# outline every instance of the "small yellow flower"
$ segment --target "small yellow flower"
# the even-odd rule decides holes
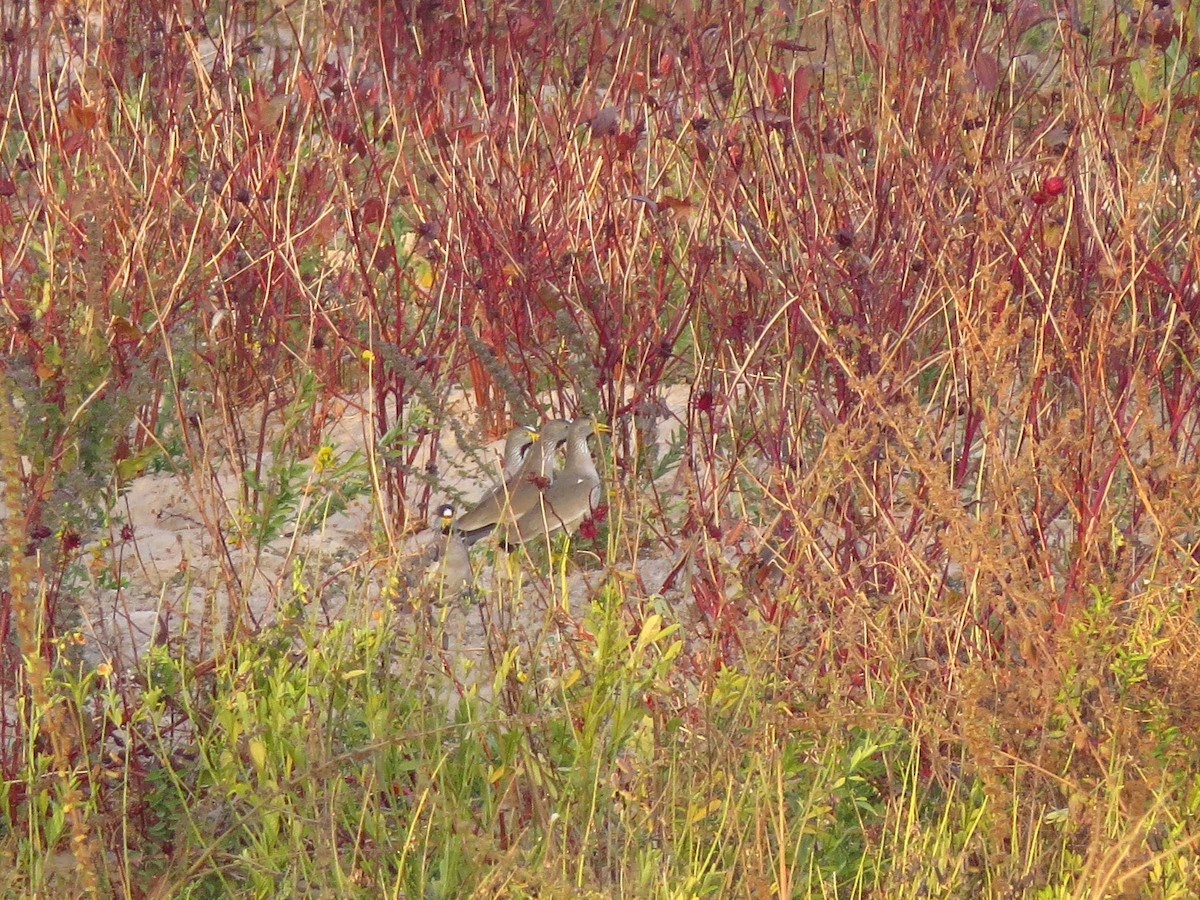
[[[363,361],[368,364],[372,363],[374,361],[375,357],[374,353],[370,350],[363,350],[361,356]]]
[[[317,452],[313,467],[314,473],[320,473],[329,468],[334,464],[336,460],[333,448],[328,445],[322,445]]]
[[[110,678],[113,672],[113,666],[108,662],[106,661],[99,664],[96,669],[97,674],[102,678]]]

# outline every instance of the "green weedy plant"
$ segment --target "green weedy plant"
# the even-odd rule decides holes
[[[419,690],[395,690],[401,673],[390,671],[389,628],[355,628],[343,621],[327,631],[290,623],[260,635],[258,654],[233,654],[214,671],[212,683],[194,679],[185,663],[172,669],[159,659],[149,699],[164,703],[168,686],[195,734],[192,748],[175,746],[177,732],[160,732],[153,741],[161,770],[155,804],[184,814],[174,836],[196,846],[200,854],[194,862],[183,859],[159,877],[166,884],[182,884],[194,875],[188,865],[208,872],[208,860],[226,861],[201,879],[201,895],[216,895],[242,882],[256,892],[279,890],[265,872],[286,872],[283,889],[357,891],[366,877],[377,886],[388,882],[386,841],[396,834],[405,803],[400,795],[413,766],[397,762],[396,753],[422,758],[429,745],[419,735],[438,711],[421,703]],[[401,738],[415,728],[414,741]]]
[[[0,773],[5,783],[5,837],[16,844],[10,851],[18,860],[17,870],[32,879],[35,890],[43,878],[37,869],[42,859],[59,859],[66,846],[73,855],[68,889],[96,893],[104,885],[99,846],[92,824],[92,807],[86,796],[92,769],[74,762],[89,752],[86,729],[80,727],[81,708],[72,705],[73,691],[64,691],[58,671],[67,650],[67,639],[60,634],[55,619],[54,587],[61,584],[66,562],[59,567],[55,582],[29,563],[27,524],[18,511],[26,507],[21,463],[22,433],[18,418],[18,402],[8,370],[0,370],[0,497],[6,512],[3,569],[8,586],[0,595],[0,622],[15,624],[15,644],[0,644],[0,665],[6,673],[0,699],[5,726],[0,737]],[[51,474],[52,465],[39,470],[43,479]]]
[[[588,861],[581,856],[572,866],[569,854],[563,854],[564,875],[582,889],[589,881],[588,865],[612,866],[614,861],[605,858],[621,837],[613,777],[619,763],[636,766],[653,764],[645,740],[651,720],[644,698],[663,684],[683,645],[676,635],[679,626],[664,624],[661,616],[652,612],[631,632],[621,615],[623,593],[611,582],[600,590],[583,618],[582,627],[593,635],[594,647],[586,666],[567,671],[561,678],[562,700],[565,704],[560,723],[569,726],[569,732],[552,742],[548,752],[553,759],[564,753],[556,768],[565,775],[562,804],[557,807],[561,847],[596,844],[601,850],[601,859]]]

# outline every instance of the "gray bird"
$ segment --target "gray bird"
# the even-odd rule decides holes
[[[506,437],[503,454],[502,467],[502,477],[507,478],[516,472],[532,444],[539,439],[539,432],[531,426],[517,426],[511,430]]]
[[[472,590],[474,576],[467,549],[459,535],[453,530],[454,508],[448,503],[438,507],[436,525],[411,537],[407,545],[408,558],[404,566],[403,575],[410,592],[408,601],[416,611],[424,608],[430,635],[440,635],[442,651],[447,651],[450,639],[438,623],[443,623],[451,605]]]
[[[600,477],[588,446],[588,438],[594,433],[604,433],[609,431],[608,427],[589,418],[578,418],[571,424],[566,440],[566,460],[563,470],[540,496],[540,500],[501,531],[505,544],[525,543],[539,538],[548,539],[550,535],[559,530],[571,533],[598,503],[602,494]]]
[[[519,468],[502,484],[485,494],[474,507],[458,519],[455,525],[468,547],[489,533],[504,518],[514,521],[536,505],[540,495],[553,478],[555,450],[566,439],[570,422],[560,419],[548,422],[539,429],[539,439],[529,447]]]
[[[474,578],[466,546],[461,538],[453,528],[454,508],[449,504],[443,504],[438,509],[438,532],[426,533],[427,544],[421,556],[424,583],[438,586],[443,598],[456,598],[469,588]]]
[[[520,477],[523,467],[533,462],[536,443],[540,438],[540,431],[526,426],[521,426],[510,431],[506,439],[501,474],[502,482],[483,494],[472,509],[464,513],[455,526],[460,530],[469,530],[497,522],[506,500]]]

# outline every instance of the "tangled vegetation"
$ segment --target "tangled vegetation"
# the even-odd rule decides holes
[[[229,2],[93,2],[0,5],[0,450],[4,551],[0,600],[0,893],[5,896],[802,897],[1192,897],[1200,894],[1199,481],[1200,40],[1195,0],[776,3]],[[492,625],[475,681],[414,607],[429,601],[383,570],[444,491],[438,455],[451,434],[476,447],[518,422],[585,413],[605,422],[606,507],[550,559],[481,557],[499,573],[470,600]],[[199,627],[121,655],[93,642],[88,598],[127,603],[140,536],[121,499],[142,478],[187,484],[213,573],[177,572],[210,612]],[[271,542],[323,530],[356,502],[369,506],[370,547],[338,564],[289,550],[265,616],[252,600]],[[505,612],[535,596],[546,612],[544,635],[520,642]],[[332,434],[347,409],[364,415],[371,437],[361,453],[342,452]]]

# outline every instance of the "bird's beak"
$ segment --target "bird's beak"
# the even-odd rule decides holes
[[[609,433],[611,429],[605,424],[601,422],[593,422],[594,431],[597,433]]]

